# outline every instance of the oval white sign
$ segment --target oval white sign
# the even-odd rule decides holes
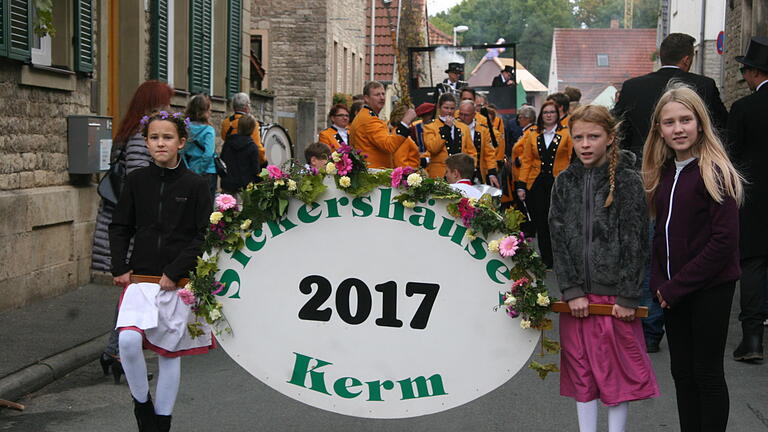
[[[225,316],[234,332],[218,337],[223,348],[244,369],[279,392],[311,406],[346,415],[374,418],[404,418],[439,412],[472,401],[505,383],[525,364],[539,339],[537,330],[524,330],[502,311],[495,311],[500,292],[508,286],[508,269],[497,254],[488,254],[486,241],[479,237],[471,241],[465,235],[466,229],[445,211],[445,205],[432,199],[409,210],[392,200],[398,191],[382,187],[366,197],[352,198],[337,190],[328,178],[329,191],[311,206],[292,200],[286,218],[279,223],[269,223],[253,233],[241,251],[220,256],[218,278],[227,285],[220,294]]]

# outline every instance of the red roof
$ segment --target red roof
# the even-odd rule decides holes
[[[555,28],[553,39],[553,46],[555,50],[558,84],[558,90],[562,91],[566,86],[580,87],[583,95],[582,102],[589,101],[609,85],[619,86],[627,79],[652,72],[654,63],[653,55],[656,50],[656,29],[571,29]],[[607,66],[598,66],[598,55],[607,55]],[[597,92],[589,98],[591,92]]]
[[[391,33],[397,25],[397,17],[399,0],[392,0],[389,4],[385,6],[382,0],[374,0],[375,4],[374,71],[374,80],[381,81],[393,81],[394,51],[392,45],[392,40]],[[368,3],[366,9],[366,63],[365,81],[369,80],[370,74],[370,54],[371,16],[370,3]],[[425,0],[412,0],[412,4],[417,11],[425,11]]]
[[[451,36],[445,33],[436,27],[430,22],[428,23],[429,39],[429,46],[444,45],[452,45],[453,40]]]

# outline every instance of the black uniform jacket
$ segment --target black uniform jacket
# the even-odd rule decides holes
[[[196,259],[201,253],[201,249],[212,209],[212,201],[207,180],[187,169],[181,164],[175,169],[162,168],[153,163],[146,167],[135,171],[128,175],[109,229],[110,246],[112,257],[112,272],[115,277],[132,270],[136,274],[160,276],[164,274],[174,281],[186,277],[196,265]],[[127,257],[131,238],[135,239],[129,262]]]

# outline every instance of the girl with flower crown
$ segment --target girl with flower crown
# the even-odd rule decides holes
[[[212,202],[207,181],[180,164],[179,152],[186,144],[188,120],[181,115],[161,111],[142,118],[142,133],[154,163],[128,174],[109,229],[114,284],[125,288],[121,300],[116,327],[120,330],[119,343],[122,364],[134,401],[134,411],[140,431],[168,431],[180,380],[180,356],[207,352],[214,344],[210,332],[194,339],[189,335],[187,324],[196,320],[188,298],[177,294],[177,283],[194,269],[208,226]],[[154,406],[149,393],[146,363],[141,348],[148,348],[158,353],[159,372]],[[132,274],[157,276],[160,283],[132,283]],[[134,248],[128,257],[131,240]]]
[[[604,106],[587,105],[579,108],[571,115],[569,123],[574,150],[578,158],[556,178],[553,189],[549,219],[555,271],[563,300],[568,302],[572,313],[560,316],[561,360],[560,394],[576,400],[580,432],[597,431],[597,400],[608,406],[609,432],[624,432],[629,402],[658,396],[659,390],[645,345],[641,322],[634,317],[640,300],[643,279],[646,271],[648,242],[647,234],[648,218],[641,177],[634,169],[634,154],[619,150],[617,136],[618,122]],[[589,314],[589,303],[612,305],[612,315],[596,316]]]

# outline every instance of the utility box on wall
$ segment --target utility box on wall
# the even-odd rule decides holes
[[[105,116],[81,115],[67,116],[68,161],[70,174],[90,174],[108,170],[112,146],[112,118]]]

